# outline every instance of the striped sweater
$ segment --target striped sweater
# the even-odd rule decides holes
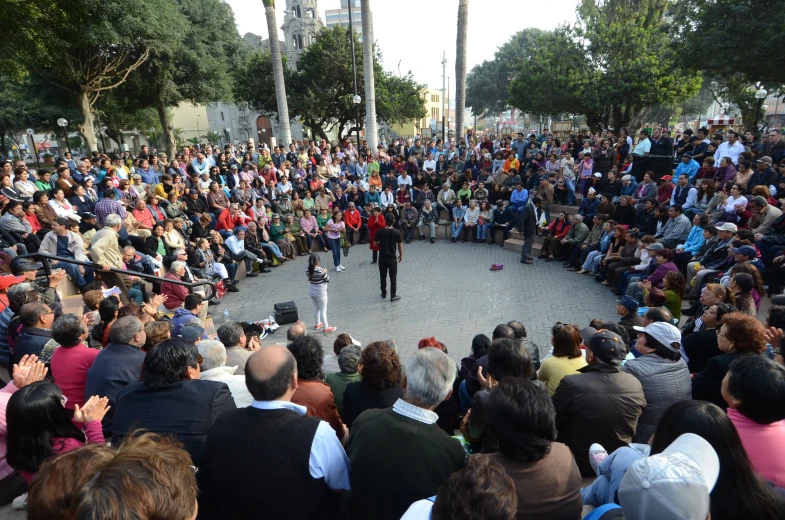
[[[329,283],[330,279],[327,270],[321,267],[315,267],[314,271],[312,276],[307,268],[306,273],[308,277],[309,282],[313,285],[317,285]]]

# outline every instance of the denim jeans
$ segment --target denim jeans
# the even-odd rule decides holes
[[[457,239],[463,230],[464,226],[464,222],[462,221],[457,226],[454,221],[451,224],[451,229],[452,237]]]
[[[333,259],[335,267],[338,267],[340,264],[341,242],[341,238],[333,239],[326,236],[326,239],[332,252]]]
[[[568,205],[572,206],[576,203],[575,180],[565,180],[565,184],[567,188],[568,192]]]
[[[56,268],[62,268],[71,278],[78,287],[82,287],[87,284],[92,282],[94,279],[94,270],[89,267],[84,267],[85,271],[84,276],[80,271],[79,266],[75,264],[71,264],[64,262],[59,262]]]
[[[605,458],[601,463],[599,467],[599,476],[594,482],[585,488],[581,489],[581,493],[584,505],[589,505],[597,507],[605,504],[618,502],[615,497],[622,479],[628,468],[636,461],[644,457],[639,451],[629,447],[621,447],[616,450]]]
[[[489,226],[490,225],[486,223],[484,224],[478,224],[477,229],[477,236],[478,240],[484,240],[486,239],[487,231]]]

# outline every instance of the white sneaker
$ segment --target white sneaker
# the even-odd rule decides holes
[[[17,497],[12,501],[12,509],[17,510],[22,510],[26,509],[26,505],[28,494],[29,493],[25,493]]]
[[[341,265],[339,265],[339,266],[342,271],[346,270],[346,267],[345,267]]]
[[[341,266],[338,266],[335,268],[336,272],[340,272],[342,271]]]

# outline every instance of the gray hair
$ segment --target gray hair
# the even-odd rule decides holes
[[[571,217],[581,222],[584,220],[584,216],[579,214],[575,214]]]
[[[357,372],[362,350],[358,345],[348,345],[342,349],[338,357],[338,364],[341,372],[343,373],[352,374]]]
[[[236,346],[240,343],[240,339],[243,337],[244,333],[242,326],[236,321],[228,321],[220,326],[217,331],[218,338],[227,348]]]
[[[760,208],[764,208],[768,205],[768,201],[764,197],[760,196],[754,196],[750,201],[750,203],[754,204],[755,206]]]
[[[135,248],[136,247],[128,245],[130,246],[125,246],[123,249],[124,252],[128,252],[133,251],[135,254]]]
[[[107,216],[104,222],[105,226],[108,227],[113,228],[122,224],[122,219],[119,214],[114,214],[114,213]]]
[[[129,344],[134,338],[143,328],[142,322],[136,316],[127,316],[117,319],[112,325],[109,335],[109,342],[116,344]]]
[[[12,286],[8,289],[8,298],[11,299],[17,297],[21,293],[25,293],[33,288],[30,283],[20,283]]]
[[[195,317],[189,320],[182,325],[182,327],[186,327],[188,326],[193,327],[204,328],[201,319]]]
[[[172,255],[175,256],[175,257],[180,255],[181,254],[186,254],[186,250],[183,248],[178,248],[173,251]]]
[[[206,340],[198,342],[197,346],[198,350],[203,359],[201,366],[202,371],[206,371],[226,365],[227,359],[226,349],[221,341],[213,340]]]
[[[175,261],[173,262],[172,262],[170,270],[175,273],[179,272],[180,270],[185,268],[185,263],[181,261]]]
[[[412,403],[425,408],[432,408],[436,406],[446,398],[452,388],[456,375],[456,365],[446,354],[437,348],[430,347],[418,350],[406,365],[406,375],[407,381],[405,395],[406,400]]]

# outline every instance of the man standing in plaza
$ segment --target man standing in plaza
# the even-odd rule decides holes
[[[522,233],[524,242],[522,248],[520,262],[531,265],[533,263],[533,259],[530,255],[537,227],[537,220],[535,210],[541,205],[542,201],[541,196],[536,196],[532,198],[531,203],[526,205],[518,214],[518,230]]]
[[[396,294],[397,286],[397,266],[398,262],[402,262],[403,254],[402,237],[401,232],[393,228],[394,218],[390,213],[384,215],[385,221],[385,228],[376,232],[374,239],[374,243],[379,249],[379,259],[378,263],[380,275],[381,293],[382,298],[386,298],[387,294],[386,280],[388,271],[390,278],[391,301],[396,301],[400,299],[400,296]]]

